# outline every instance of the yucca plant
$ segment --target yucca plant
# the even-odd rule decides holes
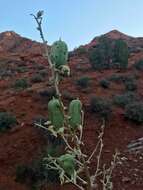
[[[55,95],[48,103],[48,116],[49,120],[43,125],[35,123],[35,125],[47,131],[50,131],[52,135],[58,138],[62,138],[65,143],[65,152],[61,155],[57,157],[52,156],[49,154],[43,159],[45,166],[45,168],[54,170],[59,172],[59,177],[61,184],[70,183],[74,184],[77,187],[82,190],[86,189],[91,190],[96,189],[98,183],[97,176],[103,176],[103,179],[101,181],[104,190],[112,189],[111,175],[117,159],[117,152],[115,153],[113,161],[110,168],[106,169],[104,165],[103,169],[100,168],[100,162],[103,145],[103,137],[105,125],[104,119],[101,128],[101,132],[98,137],[98,141],[91,155],[87,155],[82,151],[84,143],[82,139],[83,130],[84,124],[84,113],[82,109],[82,102],[77,98],[71,101],[69,105],[68,111],[65,111],[65,107],[62,100],[62,96],[60,92],[59,85],[61,81],[61,77],[68,77],[70,74],[70,69],[67,62],[68,58],[68,51],[67,44],[60,39],[52,44],[50,51],[47,45],[47,41],[45,40],[42,28],[43,11],[39,11],[36,15],[32,14],[38,25],[37,29],[40,33],[45,49],[45,55],[48,60],[49,65],[51,70],[51,75],[50,79],[51,85],[53,85],[56,91]],[[96,152],[97,156],[97,164],[96,169],[94,175],[90,175],[90,164],[93,157]]]

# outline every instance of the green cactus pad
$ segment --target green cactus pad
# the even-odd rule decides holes
[[[82,124],[82,113],[81,115],[82,108],[82,104],[80,100],[78,99],[74,99],[76,100],[72,100],[69,106],[69,123],[72,128],[73,129],[77,129],[78,126]]]
[[[55,66],[57,69],[61,66],[67,64],[68,56],[68,49],[67,45],[64,41],[60,40],[55,42],[54,42],[51,48],[50,56],[51,58],[52,63],[56,65]]]
[[[64,116],[62,112],[59,100],[55,98],[53,98],[53,99],[49,101],[48,106],[48,114],[49,120],[50,120],[52,125],[53,125],[55,130],[58,131],[62,126],[63,128],[64,122]]]
[[[75,167],[76,166],[75,157],[73,155],[69,154],[64,154],[66,155],[63,155],[58,158],[58,162],[60,165],[69,176],[70,176],[74,175]]]

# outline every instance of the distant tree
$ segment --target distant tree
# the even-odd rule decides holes
[[[119,64],[120,69],[127,69],[128,65],[128,55],[129,55],[127,43],[120,39],[118,40],[116,40],[114,50],[114,62],[118,62]]]
[[[111,40],[108,38],[104,36],[99,38],[99,43],[96,47],[91,49],[89,53],[89,59],[93,69],[98,70],[106,69],[110,67],[110,63],[112,59],[112,51]]]

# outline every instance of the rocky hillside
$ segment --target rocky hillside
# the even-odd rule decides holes
[[[125,41],[128,45],[129,49],[131,53],[136,53],[142,51],[143,51],[143,37],[135,37],[129,36],[117,30],[113,30],[109,32],[103,35],[101,35],[104,36],[113,40],[121,39]],[[98,39],[102,36],[99,36],[100,37],[95,37],[87,46],[87,47],[91,47],[97,44],[98,43]]]
[[[113,174],[113,190],[143,190],[143,152],[141,148],[137,154],[135,146],[133,152],[128,150],[128,144],[142,137],[143,123],[136,123],[136,114],[133,121],[128,112],[128,119],[126,116],[126,111],[128,104],[135,103],[142,104],[143,94],[143,84],[142,69],[137,69],[133,66],[138,60],[143,58],[143,38],[136,38],[128,36],[118,31],[114,30],[104,35],[112,40],[123,39],[128,44],[129,50],[129,66],[127,70],[120,70],[116,68],[112,68],[98,71],[92,69],[89,59],[88,50],[97,45],[100,37],[95,37],[89,44],[82,46],[86,49],[81,51],[76,50],[70,53],[69,60],[69,64],[71,68],[71,76],[63,80],[60,87],[63,95],[63,100],[66,106],[75,97],[79,97],[82,101],[85,114],[84,133],[83,139],[85,144],[84,150],[89,156],[96,145],[101,125],[101,117],[107,116],[104,138],[104,146],[102,162],[108,164],[117,148],[120,153],[120,162]],[[50,76],[48,68],[48,63],[46,59],[42,57],[42,53],[41,44],[20,36],[13,32],[5,32],[0,34],[0,112],[8,112],[15,116],[17,121],[16,125],[5,131],[0,132],[0,189],[5,190],[30,190],[36,179],[32,177],[37,177],[36,168],[33,169],[31,173],[27,171],[26,175],[22,176],[20,183],[16,177],[16,172],[18,167],[23,165],[28,167],[30,171],[32,166],[33,162],[39,160],[43,153],[47,148],[49,141],[48,137],[40,130],[34,127],[34,121],[42,121],[47,118],[47,103],[54,93],[48,81]],[[52,184],[48,183],[47,187],[40,188],[43,190],[47,189],[51,190],[55,189],[60,190],[77,190],[72,185],[61,187],[57,184]],[[91,101],[93,97],[98,99],[100,104],[98,105],[100,109],[96,112]],[[92,173],[96,165],[96,157],[94,157],[91,167]],[[141,110],[139,110],[137,115],[142,119]],[[142,148],[142,143],[140,147]]]
[[[0,53],[6,52],[11,53],[41,53],[42,51],[42,45],[39,43],[35,41],[33,41],[27,38],[22,37],[18,34],[12,31],[8,31],[0,33]]]

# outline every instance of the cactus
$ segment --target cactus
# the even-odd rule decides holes
[[[57,131],[61,128],[63,127],[64,123],[64,117],[63,113],[61,109],[61,106],[59,100],[53,97],[53,99],[49,101],[48,106],[48,113],[49,119],[55,130],[56,131]]]
[[[78,127],[78,126],[82,125],[82,104],[80,100],[78,99],[74,99],[76,100],[72,100],[69,106],[69,123],[72,128],[73,129],[77,129]]]
[[[71,177],[73,177],[75,172],[76,162],[75,161],[75,157],[73,155],[69,154],[65,154],[63,155],[58,158],[58,162],[60,166],[64,169],[65,173]]]
[[[67,64],[68,56],[68,49],[67,45],[64,41],[60,40],[55,42],[54,42],[51,48],[50,57],[52,62],[55,66],[55,68],[59,69],[60,67],[61,66]]]

